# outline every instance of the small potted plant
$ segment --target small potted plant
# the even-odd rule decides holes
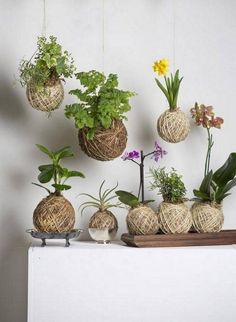
[[[116,199],[118,195],[111,195],[113,191],[117,188],[118,184],[114,187],[110,189],[103,190],[103,187],[106,181],[103,181],[99,188],[98,197],[95,197],[89,194],[85,193],[79,194],[89,197],[91,201],[87,201],[81,204],[80,208],[82,207],[81,213],[82,215],[85,209],[93,207],[99,209],[94,213],[93,213],[89,221],[89,232],[95,230],[108,230],[108,235],[104,240],[110,236],[111,239],[115,237],[118,229],[118,223],[116,218],[112,212],[107,209],[120,207],[121,204],[118,202],[112,202],[112,200]],[[107,232],[104,233],[107,235]],[[93,233],[92,235],[91,237],[93,237]]]
[[[50,36],[48,41],[44,36],[38,37],[37,50],[29,60],[23,59],[20,64],[19,68],[20,74],[20,82],[23,87],[26,87],[26,92],[28,100],[32,107],[38,110],[49,112],[59,107],[63,100],[64,96],[64,89],[61,81],[65,78],[72,77],[75,71],[74,61],[71,56],[67,51],[63,51],[61,45],[57,43],[57,38],[53,36]]]
[[[54,233],[70,232],[73,229],[75,221],[75,212],[73,207],[69,201],[65,198],[63,196],[61,192],[71,188],[71,186],[65,183],[69,178],[76,177],[84,177],[83,173],[76,171],[72,171],[65,168],[60,164],[62,159],[74,156],[73,155],[71,148],[67,146],[59,150],[53,152],[44,146],[37,144],[37,146],[41,152],[45,153],[50,159],[51,163],[39,166],[39,172],[38,179],[40,183],[32,183],[35,185],[44,188],[48,192],[48,196],[43,199],[37,206],[33,214],[33,222],[36,229],[41,232]],[[40,184],[45,184],[53,180],[52,188],[53,186],[54,191],[49,190],[48,188]]]
[[[158,194],[162,195],[163,201],[160,205],[159,208],[160,227],[163,232],[167,234],[186,233],[189,231],[192,225],[192,218],[191,213],[188,207],[184,204],[185,199],[186,189],[184,184],[182,180],[182,176],[178,175],[175,169],[172,169],[169,173],[165,171],[165,168],[157,168],[159,169],[152,168],[150,171],[153,180],[151,184],[151,190],[158,189]]]
[[[140,152],[135,150],[130,152],[125,152],[122,158],[124,161],[128,160],[134,163],[139,166],[140,179],[138,195],[137,197],[129,192],[121,190],[115,192],[119,196],[119,200],[130,207],[126,220],[128,230],[131,235],[149,235],[156,234],[159,229],[159,223],[158,216],[147,204],[155,200],[145,200],[144,173],[144,162],[147,156],[151,156],[157,163],[167,153],[156,141],[154,150],[146,154],[144,154],[142,150]]]
[[[75,127],[79,129],[79,143],[82,149],[88,156],[101,161],[107,161],[115,158],[122,154],[126,146],[127,138],[127,132],[122,120],[126,119],[125,115],[131,108],[129,100],[135,93],[118,89],[118,77],[114,74],[109,74],[107,78],[101,73],[94,70],[77,73],[76,76],[83,88],[69,91],[78,98],[79,102],[66,106],[65,113],[67,118],[73,117],[75,121]]]
[[[156,83],[167,99],[169,106],[168,110],[161,114],[157,122],[157,127],[158,133],[162,139],[168,142],[173,143],[177,143],[184,140],[187,136],[190,130],[190,126],[189,121],[185,113],[179,109],[177,102],[180,84],[181,84],[183,77],[179,78],[179,70],[176,71],[174,75],[172,73],[170,77],[166,77],[166,73],[168,72],[169,65],[169,61],[166,59],[162,59],[159,61],[155,61],[153,67],[154,72],[157,72],[159,76],[164,76],[165,83],[164,85],[160,82],[158,78],[155,78]]]
[[[200,233],[209,232],[219,232],[222,228],[224,220],[222,205],[224,198],[230,195],[229,191],[236,185],[236,152],[231,153],[223,165],[217,171],[210,170],[211,151],[214,144],[213,137],[211,132],[212,128],[220,129],[224,121],[222,117],[216,117],[212,106],[208,106],[201,104],[195,103],[195,105],[191,110],[191,114],[195,121],[196,125],[201,126],[206,129],[208,141],[206,157],[205,159],[204,176],[199,189],[194,189],[193,192],[195,197],[195,202],[192,207],[193,224],[195,229]]]

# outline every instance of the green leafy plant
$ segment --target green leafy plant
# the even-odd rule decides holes
[[[53,36],[50,36],[48,41],[44,36],[38,38],[37,47],[36,51],[30,59],[31,60],[22,59],[19,67],[20,77],[19,81],[24,88],[31,80],[34,83],[37,91],[43,91],[46,84],[47,85],[52,85],[56,83],[61,76],[67,78],[72,77],[76,69],[74,65],[74,61],[68,51],[63,51],[61,45],[57,43],[57,38]]]
[[[140,206],[143,205],[147,204],[154,201],[155,200],[149,200],[139,201],[139,198],[134,195],[131,193],[126,191],[120,190],[119,190],[115,192],[118,196],[120,201],[121,202],[126,205],[127,205],[132,208],[135,208]]]
[[[79,129],[88,128],[89,130],[87,135],[88,139],[93,139],[96,129],[101,128],[108,129],[112,124],[113,120],[122,120],[127,118],[123,115],[131,109],[129,102],[129,99],[136,94],[135,93],[118,89],[118,78],[116,74],[109,74],[107,78],[101,73],[94,70],[87,72],[81,72],[76,74],[76,78],[81,82],[83,89],[79,89],[71,90],[69,93],[76,96],[79,100],[79,103],[76,103],[66,106],[65,113],[67,118],[73,117],[75,121],[75,127]]]
[[[169,104],[169,108],[174,111],[177,107],[177,102],[180,84],[181,84],[183,77],[179,78],[179,70],[176,71],[174,75],[171,73],[170,77],[167,77],[166,74],[168,70],[169,66],[169,61],[166,59],[162,59],[159,61],[155,61],[153,67],[154,72],[157,72],[159,76],[164,76],[165,84],[164,86],[156,77],[155,80],[156,82],[161,91],[164,93]]]
[[[68,170],[67,168],[61,166],[61,160],[69,157],[73,157],[74,155],[69,146],[67,146],[59,150],[53,152],[44,146],[39,144],[36,144],[40,151],[44,153],[49,157],[52,162],[49,164],[45,164],[38,167],[40,173],[38,177],[39,182],[44,184],[49,182],[53,179],[53,184],[51,186],[55,188],[54,194],[59,195],[61,191],[70,189],[71,186],[64,183],[70,178],[73,177],[80,177],[85,178],[84,174],[80,172],[72,170]],[[42,185],[41,184],[33,183],[35,185],[43,188],[50,194],[52,193],[49,189]]]
[[[151,183],[150,189],[153,190],[157,189],[159,190],[158,195],[162,195],[164,202],[175,203],[180,203],[184,201],[185,199],[186,189],[184,184],[182,180],[182,176],[177,174],[176,170],[173,167],[172,169],[169,173],[165,171],[165,167],[161,168],[154,169],[156,168],[154,168],[150,169],[150,173],[153,179]]]
[[[114,203],[110,201],[116,199],[117,197],[116,195],[112,195],[111,197],[112,192],[117,188],[118,184],[117,182],[116,186],[110,189],[107,189],[103,191],[103,187],[105,183],[105,179],[100,186],[99,189],[98,197],[95,197],[89,194],[85,193],[81,193],[80,195],[86,196],[90,198],[92,200],[82,203],[80,207],[81,209],[82,207],[81,214],[83,214],[84,210],[89,207],[94,207],[99,209],[99,211],[103,212],[110,208],[115,207],[120,207],[121,205],[121,203],[117,202]]]
[[[225,198],[230,195],[229,191],[236,185],[236,152],[231,153],[225,163],[217,170],[214,173],[213,170],[209,171],[207,175],[204,178],[198,190],[194,188],[193,192],[195,196],[199,200],[205,202],[212,202],[220,204],[223,200]]]

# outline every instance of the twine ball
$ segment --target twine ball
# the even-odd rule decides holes
[[[112,160],[116,158],[122,154],[126,146],[127,140],[127,131],[122,121],[118,120],[114,120],[111,127],[107,129],[101,128],[96,130],[94,137],[90,141],[87,137],[88,129],[84,128],[79,130],[79,143],[82,150],[90,157],[97,160],[103,161],[107,161]]]
[[[177,143],[184,140],[187,136],[190,130],[190,124],[187,116],[184,112],[179,109],[174,109],[176,110],[167,110],[163,113],[160,116],[157,122],[157,130],[160,137],[164,140],[171,143]]]
[[[201,203],[195,202],[197,203],[194,203],[191,209],[193,220],[193,225],[196,231],[200,233],[217,232],[219,232],[222,228],[224,222],[224,218],[222,209],[222,205],[218,204],[206,203]]]
[[[150,235],[155,234],[157,233],[159,229],[159,225],[158,216],[150,207],[144,206],[139,206],[139,207],[131,209],[128,214],[126,220],[129,233],[129,234],[134,235]]]
[[[33,82],[32,81],[27,85],[26,92],[27,97],[29,102],[33,108],[46,112],[49,112],[53,110],[58,108],[62,102],[64,98],[64,89],[62,84],[60,80],[58,80],[55,84],[51,85],[45,85],[44,90],[39,92],[37,90]]]
[[[41,232],[57,232],[61,233],[62,232],[68,232],[72,230],[74,226],[75,222],[75,212],[73,207],[69,201],[61,195],[59,196],[52,194],[45,198],[39,203],[34,211],[33,216],[33,223],[36,229]]]
[[[98,211],[94,213],[94,214],[90,219],[89,224],[89,228],[104,229],[108,229],[109,231],[109,232],[118,230],[118,223],[116,218],[112,212],[107,210],[102,211],[98,210]]]
[[[166,234],[170,234],[187,233],[190,229],[192,225],[192,217],[191,213],[189,209],[184,203],[178,204],[174,204],[166,202],[162,202],[159,207],[160,227],[162,231]]]

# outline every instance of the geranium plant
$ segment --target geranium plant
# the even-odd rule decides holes
[[[79,129],[88,128],[87,139],[93,139],[96,130],[100,128],[107,129],[111,127],[113,120],[121,120],[126,119],[125,113],[131,109],[129,99],[136,94],[130,91],[125,91],[118,89],[118,76],[115,74],[109,74],[108,77],[98,71],[92,70],[88,72],[81,72],[76,74],[76,77],[80,82],[82,89],[71,90],[69,93],[76,96],[80,102],[66,106],[65,113],[67,118],[73,117],[75,121],[75,127]]]
[[[116,193],[119,197],[119,200],[125,204],[126,204],[132,207],[136,207],[140,204],[144,204],[154,200],[145,200],[145,196],[144,194],[145,190],[144,183],[144,164],[145,158],[149,156],[157,162],[161,159],[163,158],[163,156],[167,154],[167,150],[166,152],[156,141],[155,143],[155,147],[153,151],[146,154],[143,153],[143,150],[139,151],[134,150],[130,152],[125,152],[122,158],[124,161],[129,160],[139,166],[140,179],[138,195],[137,197],[134,195],[128,192],[124,191],[116,191]],[[140,197],[141,194],[141,199]]]
[[[49,157],[52,163],[41,165],[38,168],[40,172],[38,176],[39,183],[45,184],[53,180],[52,187],[56,190],[53,192],[48,189],[48,188],[43,185],[36,183],[32,183],[35,185],[43,188],[50,194],[60,195],[61,191],[70,189],[72,187],[65,182],[70,178],[75,177],[80,177],[84,178],[84,174],[78,171],[70,170],[66,168],[61,165],[61,160],[65,158],[72,157],[74,156],[70,146],[65,147],[56,151],[52,151],[47,148],[43,145],[37,144],[38,149]]]
[[[57,38],[51,35],[48,40],[46,37],[42,36],[43,37],[38,37],[37,50],[29,60],[23,59],[22,60],[19,67],[20,74],[20,78],[19,80],[22,86],[24,87],[28,85],[30,81],[33,82],[35,87],[37,91],[41,92],[45,90],[45,85],[53,85],[61,78],[67,78],[72,77],[76,69],[74,65],[74,61],[70,54],[66,51],[62,51],[62,46],[57,42]]]
[[[164,76],[164,78],[165,84],[162,84],[160,80],[158,78],[154,78],[157,84],[160,89],[164,94],[168,101],[170,110],[175,110],[177,107],[177,103],[180,84],[181,84],[183,77],[179,78],[179,70],[177,70],[174,74],[173,76],[172,72],[168,78],[166,75],[167,74],[169,67],[169,61],[166,59],[162,59],[154,62],[153,67],[154,72],[158,73],[159,76]]]

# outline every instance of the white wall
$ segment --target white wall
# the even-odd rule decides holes
[[[103,65],[106,73],[112,72],[119,74],[121,88],[136,91],[139,95],[132,100],[133,109],[128,115],[129,120],[126,124],[129,134],[127,150],[140,149],[150,152],[156,138],[168,152],[168,156],[160,162],[161,166],[174,167],[183,174],[190,197],[193,188],[197,187],[202,177],[206,147],[206,134],[203,129],[194,127],[186,141],[172,146],[158,138],[156,130],[156,118],[167,106],[164,96],[156,86],[151,66],[155,59],[165,57],[170,59],[172,70],[179,68],[184,78],[180,92],[179,104],[187,113],[196,100],[200,103],[211,104],[215,107],[217,114],[226,120],[222,130],[213,130],[215,143],[212,155],[212,167],[218,167],[224,162],[230,152],[235,150],[235,121],[236,115],[235,102],[236,48],[235,44],[236,28],[236,1],[229,0],[105,0],[104,16],[105,30],[104,36],[105,51],[102,44],[103,6],[102,0],[48,0],[46,10],[47,16],[46,35],[55,35],[63,46],[72,53],[80,70],[96,69],[101,70]],[[77,134],[72,121],[65,119],[63,112],[65,104],[74,100],[66,94],[64,105],[49,118],[29,106],[24,91],[19,85],[14,86],[13,81],[17,73],[19,61],[24,56],[29,58],[35,49],[36,37],[42,33],[43,11],[43,0],[4,1],[0,0],[1,41],[0,62],[0,117],[1,173],[0,187],[1,195],[0,235],[0,322],[26,322],[27,264],[27,248],[32,239],[24,231],[32,226],[32,213],[36,205],[44,196],[44,191],[30,184],[37,178],[37,167],[46,160],[35,147],[36,142],[56,149],[70,144],[76,153],[76,158],[67,164],[86,173],[86,179],[74,180],[73,189],[65,194],[77,210],[81,200],[75,196],[82,192],[96,193],[98,187],[104,178],[111,187],[118,180],[120,189],[136,191],[138,186],[138,169],[129,161],[124,162],[119,158],[111,162],[100,162],[87,158],[78,147]],[[233,195],[224,202],[225,228],[236,228],[235,210],[236,200],[235,190]],[[113,211],[117,214],[120,227],[119,234],[126,230],[125,223],[126,210]],[[87,227],[89,215],[82,218],[77,214],[77,227]],[[66,92],[78,86],[76,80],[69,80],[65,87]],[[147,197],[155,197],[155,193],[147,192]],[[154,165],[153,161],[148,161],[146,167]]]

